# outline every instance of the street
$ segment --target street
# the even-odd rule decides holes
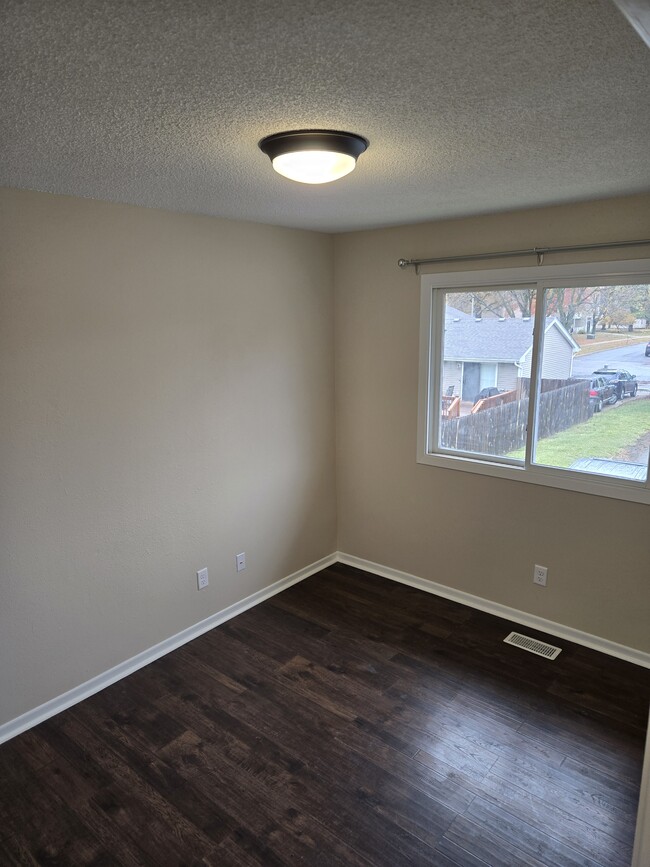
[[[646,343],[640,343],[603,351],[582,356],[578,353],[573,362],[573,375],[577,377],[586,377],[606,365],[612,368],[622,368],[635,375],[641,386],[645,389],[650,389],[650,357],[644,356]]]

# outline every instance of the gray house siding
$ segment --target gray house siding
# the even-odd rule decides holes
[[[449,387],[454,386],[453,394],[457,396],[461,394],[462,374],[462,363],[460,362],[445,360],[443,363],[443,372],[442,393],[447,395]]]
[[[542,364],[542,379],[568,379],[572,373],[572,366],[574,345],[572,339],[556,320],[552,320],[545,331]],[[531,348],[522,357],[522,376],[529,377],[531,364]]]
[[[542,372],[542,377],[549,379],[565,379],[570,377],[572,370],[573,351],[571,346],[556,326],[547,330],[544,341]]]
[[[500,363],[498,366],[498,373],[497,386],[500,390],[505,391],[515,390],[517,388],[518,378],[518,367],[513,363]]]

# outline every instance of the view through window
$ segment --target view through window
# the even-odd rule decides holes
[[[609,285],[545,286],[538,283],[446,291],[434,317],[432,339],[431,397],[439,409],[429,417],[431,452],[462,456],[519,468],[547,468],[639,483],[647,482],[650,451],[650,283],[613,283]]]

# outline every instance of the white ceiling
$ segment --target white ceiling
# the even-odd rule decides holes
[[[610,0],[201,0],[2,0],[0,15],[2,74],[0,181],[3,185],[328,231],[341,231],[634,193],[650,189],[650,50]],[[256,144],[265,135],[283,130],[315,127],[349,130],[369,138],[370,146],[353,175],[320,188],[300,185],[276,175]]]

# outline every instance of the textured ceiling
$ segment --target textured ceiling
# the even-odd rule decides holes
[[[2,54],[0,184],[289,226],[339,231],[627,194],[650,189],[650,50],[609,0],[172,0],[2,0],[0,11]],[[310,188],[279,177],[256,145],[261,137],[281,130],[313,127],[351,130],[371,140],[354,173],[331,185]]]

